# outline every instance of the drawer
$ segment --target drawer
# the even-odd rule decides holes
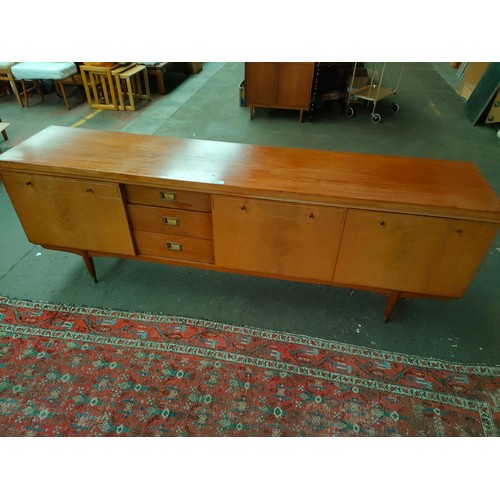
[[[176,235],[162,234],[140,231],[134,231],[134,237],[139,255],[161,257],[171,259],[185,260],[212,263],[214,262],[214,253],[212,240],[202,239]]]
[[[10,190],[24,190],[25,193],[35,192],[43,193],[48,196],[57,196],[62,193],[68,196],[79,196],[120,199],[121,197],[118,184],[95,181],[79,180],[73,179],[32,174],[16,173],[4,173],[4,177],[9,179]],[[29,191],[25,190],[29,187]]]
[[[212,217],[210,213],[198,212],[166,208],[128,204],[128,211],[133,230],[167,234],[188,236],[198,238],[209,239],[213,239],[212,224]]]
[[[156,206],[162,206],[190,210],[205,212],[211,212],[211,195],[207,193],[202,193],[164,188],[156,188],[137,186],[126,185],[125,188],[128,202],[132,204],[138,204]]]

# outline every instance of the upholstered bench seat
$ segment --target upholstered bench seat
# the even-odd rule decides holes
[[[22,62],[13,66],[12,69],[13,74],[18,80],[29,79],[63,80],[77,73],[77,66],[72,62]]]
[[[14,65],[11,69],[12,73],[16,79],[21,80],[28,107],[29,105],[24,80],[55,80],[57,89],[58,84],[68,109],[70,109],[62,81],[67,78],[71,78],[76,87],[76,82],[73,76],[78,73],[75,63],[71,62],[22,62]]]

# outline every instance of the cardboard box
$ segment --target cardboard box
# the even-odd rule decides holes
[[[463,75],[461,84],[457,93],[466,100],[468,100],[490,63],[488,62],[474,62],[472,63],[468,63],[467,67]]]

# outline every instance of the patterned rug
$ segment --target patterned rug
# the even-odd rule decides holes
[[[500,422],[500,367],[469,365],[393,353],[298,335],[221,324],[202,320],[16,300],[0,296],[0,436],[428,436],[497,436]]]

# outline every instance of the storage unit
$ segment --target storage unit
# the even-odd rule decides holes
[[[500,223],[500,201],[472,163],[260,146],[60,127],[49,127],[0,156],[0,173],[29,240],[47,247],[81,254],[91,275],[96,278],[92,257],[109,255],[170,264],[370,290],[390,296],[385,313],[386,320],[399,297],[462,297],[494,238]]]
[[[253,120],[255,108],[269,108],[292,109],[300,111],[300,122],[303,117],[303,112],[309,110],[311,98],[312,86],[314,74],[314,63],[304,62],[245,62],[246,103],[250,110],[250,115]]]

